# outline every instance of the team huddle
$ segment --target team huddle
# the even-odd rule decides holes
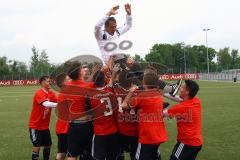
[[[42,76],[39,81],[42,87],[35,93],[33,100],[32,110],[29,123],[29,130],[31,141],[33,145],[32,152],[32,160],[39,160],[39,156],[40,148],[43,147],[43,159],[48,160],[50,156],[50,150],[52,143],[49,127],[52,110],[54,107],[58,118],[55,129],[58,140],[58,152],[56,156],[56,160],[63,160],[67,157],[68,160],[109,160],[123,160],[128,152],[131,160],[161,160],[161,154],[159,151],[159,146],[168,141],[167,133],[164,122],[165,118],[175,118],[177,121],[177,126],[178,132],[176,144],[173,148],[170,160],[194,160],[201,149],[202,145],[201,124],[201,103],[196,95],[199,89],[198,84],[192,80],[180,80],[173,84],[169,84],[159,79],[159,75],[157,69],[151,64],[144,68],[129,55],[121,54],[111,54],[104,52],[103,59],[104,65],[96,63],[87,64],[83,64],[77,61],[73,61],[65,68],[65,72],[57,75],[53,80],[46,76]],[[102,20],[95,27],[95,36],[98,41],[101,49],[101,44],[115,36],[119,36],[128,31],[130,27],[126,26],[121,29],[116,29],[116,21],[111,15],[115,15],[120,6],[112,8]],[[125,9],[127,13],[127,24],[131,26],[131,8],[130,4],[126,4]],[[179,102],[170,108],[168,103],[163,101],[163,97]],[[51,83],[55,84],[60,88],[57,96],[50,88]],[[105,31],[100,31],[101,26],[105,24]]]

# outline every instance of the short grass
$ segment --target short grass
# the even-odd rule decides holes
[[[204,141],[203,147],[197,159],[202,160],[233,159],[239,159],[240,155],[239,149],[240,143],[240,83],[208,82],[199,82],[200,88],[199,96],[202,102],[203,112],[203,125],[202,129]],[[32,99],[34,92],[39,88],[36,86],[26,87],[1,87],[0,90],[0,160],[12,160],[16,159],[23,160],[31,159],[31,144],[28,131],[28,124],[29,114],[31,110]],[[167,160],[176,141],[176,125],[175,120],[167,120],[167,129],[169,137],[169,141],[159,147],[162,155],[162,160]],[[51,160],[54,160],[56,153],[56,146],[57,140],[54,130],[56,117],[53,111],[50,128],[52,135],[53,143],[51,155]]]

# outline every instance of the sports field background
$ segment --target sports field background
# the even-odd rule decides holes
[[[197,159],[200,160],[217,160],[222,159],[237,160],[240,156],[240,83],[209,82],[199,82],[200,86],[200,91],[198,95],[202,101],[203,113],[203,133],[204,143],[203,148]],[[28,124],[29,114],[31,110],[32,98],[34,93],[38,88],[38,86],[27,86],[25,87],[0,87],[0,160],[12,160],[16,159],[21,160],[26,160],[31,159],[31,144],[28,131]],[[159,147],[163,160],[167,160],[176,141],[176,125],[175,120],[167,120],[166,124],[169,138],[169,141]],[[52,112],[51,126],[50,124],[53,143],[51,155],[51,160],[55,160],[56,150],[56,144],[57,142],[55,132],[55,127],[56,115]]]

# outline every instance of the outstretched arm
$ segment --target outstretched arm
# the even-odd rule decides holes
[[[94,29],[94,33],[95,37],[97,40],[100,39],[101,39],[101,29],[103,25],[104,25],[106,21],[110,16],[118,14],[117,13],[118,8],[119,10],[119,6],[114,6],[116,7],[112,7],[108,13],[107,11],[107,14],[95,25]]]
[[[127,14],[126,17],[126,21],[124,25],[125,26],[123,26],[119,28],[118,29],[118,30],[120,34],[121,35],[125,33],[129,30],[130,30],[130,29],[132,26],[132,22],[131,9],[131,5],[129,4],[125,4],[125,10]]]
[[[48,101],[44,101],[42,104],[42,106],[49,108],[53,108],[57,107],[57,103]]]

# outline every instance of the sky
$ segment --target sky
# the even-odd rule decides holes
[[[232,49],[240,49],[240,23],[237,15],[240,15],[240,1],[234,0],[150,0],[95,0],[6,0],[0,0],[0,56],[5,56],[11,59],[28,62],[32,54],[31,49],[33,45],[40,50],[46,49],[51,63],[60,63],[79,55],[86,54],[90,54],[101,57],[98,46],[93,33],[94,25],[109,11],[112,6],[120,5],[119,13],[115,17],[119,26],[123,25],[125,21],[125,15],[124,4],[129,2],[132,6],[133,26],[129,32],[122,36],[122,40],[129,40],[133,42],[133,46],[129,51],[133,54],[137,53],[143,57],[155,43],[177,43],[182,42],[193,45],[199,45],[206,44],[205,33],[201,30],[204,28],[209,28],[208,37],[208,44],[217,50],[226,46]]]

